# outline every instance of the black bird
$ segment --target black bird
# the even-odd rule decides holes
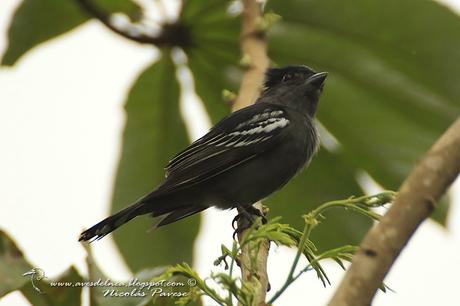
[[[309,163],[318,148],[319,142],[313,120],[327,74],[326,72],[317,73],[308,67],[303,65],[267,69],[264,88],[256,103],[233,113],[221,120],[206,134],[174,157],[166,167],[166,178],[157,188],[128,207],[98,223],[81,234],[79,241],[98,240],[139,215],[150,214],[154,217],[160,217],[156,227],[162,226],[179,220],[214,206],[223,209],[239,208],[244,211],[254,213],[252,204],[268,196],[283,186],[303,168]]]

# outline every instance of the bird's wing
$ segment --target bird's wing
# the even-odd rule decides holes
[[[281,106],[265,103],[258,103],[248,108],[238,111],[223,119],[207,134],[193,143],[187,148],[172,159],[165,168],[167,177],[163,184],[157,189],[161,192],[166,192],[180,188],[188,187],[214,177],[255,157],[276,145],[283,135],[290,122],[289,114]]]

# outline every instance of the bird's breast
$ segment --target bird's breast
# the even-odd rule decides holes
[[[296,169],[295,174],[299,172],[310,163],[311,160],[316,153],[319,147],[319,140],[318,133],[312,120],[302,118],[302,121],[298,121],[296,125],[294,126],[295,130],[290,133],[292,139],[287,140],[286,142],[288,146],[286,156],[296,164],[291,166]]]

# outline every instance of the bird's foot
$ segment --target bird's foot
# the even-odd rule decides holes
[[[266,224],[267,220],[264,214],[256,208],[252,206],[248,206],[246,207],[240,207],[239,212],[232,221],[232,226],[234,230],[233,239],[236,240],[236,236],[240,233],[251,227],[255,221],[255,217],[260,217],[262,221],[262,224]]]
[[[253,215],[252,215],[245,210],[241,210],[234,218],[232,221],[232,227],[235,231],[239,227],[241,227],[239,223],[245,224],[249,222],[249,228],[255,220]],[[248,227],[244,228],[244,229],[248,228]]]

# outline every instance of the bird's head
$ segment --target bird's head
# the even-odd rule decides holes
[[[312,117],[315,115],[318,102],[323,89],[324,83],[327,76],[327,72],[321,72],[317,73],[309,67],[302,65],[288,66],[281,68],[271,68],[267,70],[264,85],[264,90],[261,97],[261,100],[272,103],[286,105]]]

